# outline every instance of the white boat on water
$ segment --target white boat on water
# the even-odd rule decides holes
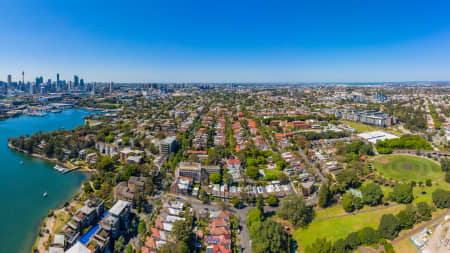
[[[20,161],[20,165],[23,165],[25,163],[22,161]]]
[[[44,198],[47,197],[48,193],[46,192],[44,192],[43,196]]]

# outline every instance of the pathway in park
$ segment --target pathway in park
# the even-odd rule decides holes
[[[313,220],[325,220],[339,218],[348,216],[352,216],[360,214],[372,212],[381,210],[386,209],[397,206],[402,205],[400,204],[394,204],[386,206],[385,206],[368,210],[356,212],[350,213],[334,216],[327,217],[321,218],[317,218]]]

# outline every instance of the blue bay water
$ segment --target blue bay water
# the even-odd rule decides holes
[[[24,252],[29,253],[36,237],[40,222],[50,210],[60,206],[66,201],[70,200],[73,195],[79,188],[86,175],[79,173],[70,173],[63,175],[53,169],[54,163],[31,157],[9,149],[6,142],[9,137],[16,137],[22,134],[30,134],[40,131],[49,131],[60,128],[71,129],[84,123],[83,117],[89,114],[87,110],[75,109],[70,109],[57,114],[50,113],[44,117],[38,117],[24,116],[0,121],[0,174],[1,178],[0,189],[0,215],[1,219],[0,232],[0,253]],[[47,198],[43,198],[43,192],[48,192]],[[19,164],[23,160],[23,165]]]

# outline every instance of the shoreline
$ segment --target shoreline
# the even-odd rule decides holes
[[[78,166],[78,167],[69,162],[64,163],[60,161],[56,158],[50,158],[46,156],[39,154],[34,153],[30,153],[15,146],[8,142],[8,147],[11,149],[33,157],[36,158],[42,159],[59,165],[64,166],[70,169],[71,170],[63,174],[71,173],[72,172],[87,173],[91,173],[95,171],[94,169],[91,169],[86,166]]]
[[[82,184],[74,191],[69,199],[63,203],[54,208],[49,209],[46,215],[40,219],[39,224],[36,229],[34,233],[34,238],[33,243],[28,251],[32,253],[37,252],[41,252],[40,247],[41,249],[42,245],[48,242],[48,236],[45,232],[42,237],[40,231],[44,228],[48,229],[47,227],[49,219],[54,216],[55,212],[64,208],[67,201],[69,204],[69,206],[73,204],[74,200],[74,196],[82,192]],[[85,166],[81,167],[76,167],[70,163],[64,163],[59,161],[55,158],[50,158],[43,155],[34,153],[30,153],[15,146],[8,142],[8,147],[13,150],[28,155],[32,157],[41,159],[50,162],[58,164],[63,166],[70,167],[71,170],[66,173],[60,173],[62,174],[73,173],[71,172],[85,174],[88,179],[93,171]],[[53,214],[50,218],[48,215],[52,212]],[[40,241],[44,239],[43,243]],[[50,230],[48,231],[52,234]]]

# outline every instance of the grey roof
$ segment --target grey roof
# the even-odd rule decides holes
[[[86,246],[81,243],[77,241],[75,245],[74,245],[69,249],[66,251],[64,252],[67,253],[91,253],[91,249],[90,251]]]
[[[84,206],[80,209],[82,213],[86,214],[87,215],[91,214],[94,210],[95,212],[95,208],[90,207],[86,205]]]
[[[161,143],[168,144],[170,144],[176,140],[176,136],[171,136],[167,137],[161,141]]]
[[[120,200],[118,200],[110,210],[109,213],[116,216],[120,216],[120,215],[126,207],[130,205],[130,203],[126,201]]]
[[[56,244],[63,245],[64,247],[65,236],[62,234],[55,234],[54,236],[53,243]]]
[[[50,247],[48,251],[48,253],[64,253],[64,249],[62,248],[54,247]]]

